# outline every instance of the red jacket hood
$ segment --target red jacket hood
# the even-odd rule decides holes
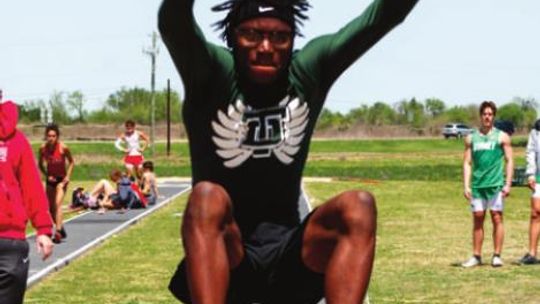
[[[0,139],[3,139],[13,134],[15,130],[18,120],[18,110],[17,105],[11,101],[7,101],[3,103],[0,103]]]

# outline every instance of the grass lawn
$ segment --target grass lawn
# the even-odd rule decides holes
[[[314,140],[311,145],[309,158],[304,172],[304,176],[313,176],[391,180],[455,180],[461,176],[461,159],[463,151],[463,144],[461,140],[427,139],[410,140],[402,139],[381,139],[379,140]],[[112,169],[123,169],[122,154],[115,149],[112,142],[86,143],[73,143],[67,144],[72,149],[76,164],[72,177],[72,181],[98,180],[107,177]],[[172,146],[171,156],[166,156],[164,143],[156,143],[156,153],[153,157],[146,151],[145,158],[154,162],[155,166],[155,171],[158,176],[191,176],[191,170],[187,142],[174,142]],[[512,138],[519,147],[515,147],[516,165],[523,166],[525,162],[522,144],[523,138]],[[36,152],[40,144],[34,143],[33,147]]]
[[[526,251],[528,219],[528,191],[524,188],[515,188],[507,201],[506,220],[507,232],[503,256],[507,265],[498,269],[487,266],[471,269],[462,269],[451,265],[469,257],[471,220],[467,205],[460,194],[461,184],[454,182],[402,181],[379,182],[342,181],[330,183],[308,183],[306,188],[312,201],[317,204],[346,189],[359,188],[371,190],[377,196],[379,218],[376,261],[369,292],[372,303],[537,303],[540,296],[537,274],[540,266],[527,267],[510,265],[510,262],[520,257]],[[175,303],[166,288],[168,281],[182,253],[178,230],[180,219],[176,214],[184,210],[185,195],[126,232],[108,241],[103,245],[31,289],[27,294],[26,303],[146,303]],[[486,236],[483,259],[489,262],[492,246],[489,222],[486,222]]]
[[[457,141],[439,140],[441,147],[430,148],[430,140],[418,141],[418,148],[413,143],[405,142],[409,147],[392,147],[384,151],[371,147],[358,152],[353,151],[354,141],[343,144],[342,150],[332,149],[338,142],[327,142],[331,147],[314,145],[306,170],[306,175],[339,177],[332,183],[311,182],[305,185],[313,204],[319,204],[345,189],[358,188],[370,190],[377,196],[378,211],[378,228],[376,261],[369,292],[372,303],[539,303],[540,293],[538,282],[539,266],[515,266],[510,263],[522,256],[527,250],[529,207],[529,193],[526,188],[516,186],[506,203],[505,216],[506,237],[503,255],[506,266],[497,269],[487,266],[470,269],[462,269],[451,265],[469,258],[471,251],[471,218],[468,206],[461,194],[461,162],[462,144]],[[29,290],[25,303],[176,303],[167,290],[167,284],[182,254],[179,236],[180,213],[185,206],[186,194],[173,203],[121,234],[109,240],[59,272],[52,275]],[[483,260],[489,263],[492,251],[491,226],[488,217],[487,221]],[[518,147],[515,151],[517,165],[523,165],[523,149]],[[385,142],[363,143],[367,145],[384,146]]]
[[[529,192],[524,188],[515,188],[506,203],[505,218],[506,237],[503,255],[506,265],[496,270],[488,265],[473,269],[464,269],[451,265],[466,260],[471,254],[471,229],[472,221],[467,204],[461,195],[461,182],[395,181],[368,184],[354,181],[334,183],[309,183],[306,188],[315,203],[320,203],[325,199],[345,189],[358,188],[368,189],[374,193],[378,202],[378,231],[376,261],[369,292],[372,303],[538,303],[540,295],[538,284],[538,273],[540,266],[527,267],[510,265],[512,261],[516,260],[526,252],[528,239],[528,202]],[[491,224],[487,218],[483,260],[489,264],[492,251]]]

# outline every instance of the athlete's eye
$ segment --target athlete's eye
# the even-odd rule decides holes
[[[257,46],[262,43],[264,39],[268,39],[268,40],[273,46],[277,48],[288,47],[292,41],[293,33],[286,31],[262,31],[254,29],[240,28],[236,30],[237,37],[244,42],[247,46],[253,47]]]

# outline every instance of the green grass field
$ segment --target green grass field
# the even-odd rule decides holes
[[[461,161],[462,145],[459,141],[409,140],[397,145],[392,141],[323,141],[314,143],[306,171],[308,175],[337,177],[332,183],[312,182],[306,184],[306,189],[313,203],[318,204],[346,189],[358,188],[372,191],[377,198],[378,212],[377,255],[369,292],[371,303],[540,303],[538,273],[540,266],[515,266],[510,263],[522,256],[527,250],[529,206],[529,191],[523,187],[515,187],[506,203],[505,218],[506,237],[503,255],[506,265],[498,269],[487,266],[470,269],[463,269],[452,265],[469,257],[471,252],[471,218],[468,206],[461,194]],[[182,254],[179,229],[181,219],[178,215],[184,208],[186,199],[185,195],[127,231],[109,240],[59,272],[54,274],[32,288],[27,294],[26,303],[176,303],[167,290],[168,281]],[[489,262],[492,251],[491,224],[487,218],[483,259]],[[514,150],[517,165],[524,165],[522,147]]]
[[[463,148],[462,140],[423,139],[415,140],[328,140],[312,141],[309,158],[305,170],[305,176],[329,176],[343,178],[355,178],[389,180],[458,180],[461,175],[461,160]],[[68,143],[75,158],[76,166],[72,177],[72,181],[98,180],[102,178],[106,178],[112,169],[123,169],[122,159],[123,154],[115,149],[112,142],[90,143],[82,143]],[[145,151],[145,159],[155,161],[155,170],[158,176],[183,176],[187,177],[191,175],[188,145],[184,142],[173,142],[171,150],[171,155],[167,157],[165,143],[157,143],[155,149],[155,156]],[[516,147],[515,158],[517,165],[524,165],[523,138],[513,138]],[[35,143],[33,149],[37,151],[39,144]]]

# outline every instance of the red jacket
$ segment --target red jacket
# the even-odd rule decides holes
[[[17,106],[11,100],[0,104],[0,238],[15,239],[25,239],[25,232],[28,219],[29,219],[39,235],[43,234],[52,235],[52,221],[48,209],[48,204],[43,185],[40,180],[32,149],[26,137],[16,129],[18,118]]]

